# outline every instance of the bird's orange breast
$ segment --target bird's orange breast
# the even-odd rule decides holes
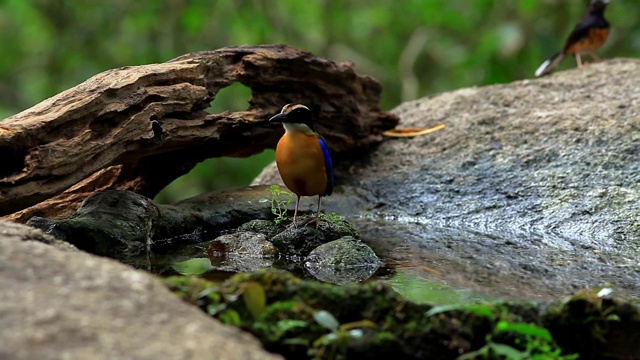
[[[565,49],[565,53],[572,54],[590,51],[594,51],[600,48],[604,44],[607,39],[609,32],[609,28],[593,28],[589,30],[588,36],[587,36],[572,44]]]
[[[300,196],[311,196],[320,195],[324,193],[327,183],[327,179],[323,152],[316,135],[301,133],[290,133],[286,132],[278,143],[276,149],[276,163],[284,183],[291,191]]]

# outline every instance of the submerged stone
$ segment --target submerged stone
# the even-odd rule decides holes
[[[272,243],[268,241],[264,234],[246,231],[241,231],[234,233],[220,236],[211,241],[207,249],[207,253],[213,268],[219,271],[234,272],[242,272],[253,271],[273,266],[274,259],[278,257],[278,251]]]
[[[245,256],[230,254],[225,256],[210,256],[209,258],[212,269],[214,269],[219,272],[238,273],[249,272],[273,267],[275,258],[273,257],[263,257]]]
[[[362,242],[350,236],[346,236],[341,238],[319,246],[312,251],[305,259],[305,268],[313,275],[320,280],[340,285],[344,285],[368,279],[382,264],[382,263],[371,248]]]
[[[210,243],[207,250],[209,257],[231,255],[248,257],[278,256],[278,249],[270,242],[264,234],[246,231],[240,231],[235,233],[219,236]]]

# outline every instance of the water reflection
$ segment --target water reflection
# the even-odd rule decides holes
[[[207,243],[196,244],[126,260],[130,264],[162,276],[172,275],[194,271],[184,264],[199,265],[200,276],[220,282],[235,273],[270,268],[286,270],[303,279],[313,279],[343,285],[366,281],[386,280],[402,295],[415,301],[437,304],[470,303],[490,299],[541,300],[558,299],[586,287],[595,287],[604,283],[613,283],[620,291],[616,295],[630,299],[638,296],[631,292],[625,292],[625,288],[634,290],[637,284],[625,284],[620,267],[625,267],[625,263],[616,263],[614,256],[595,252],[568,250],[563,246],[553,247],[543,246],[534,233],[530,242],[507,233],[502,235],[452,227],[431,223],[427,218],[383,216],[361,216],[348,219],[357,228],[363,242],[370,246],[385,265],[379,268],[359,269],[349,274],[321,269],[305,267],[302,257],[259,257],[223,256],[208,258],[206,251]],[[601,277],[594,276],[593,267],[598,267]]]

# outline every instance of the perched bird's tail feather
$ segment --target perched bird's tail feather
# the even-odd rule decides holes
[[[561,61],[564,57],[564,55],[561,51],[549,59],[544,62],[535,72],[535,76],[538,77],[545,75],[551,72]]]

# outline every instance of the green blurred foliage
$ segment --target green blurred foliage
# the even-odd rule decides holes
[[[137,0],[90,1],[86,0],[1,0],[0,8],[0,119],[25,109],[102,71],[121,66],[163,62],[185,53],[242,44],[285,43],[340,61],[354,61],[358,72],[376,77],[384,86],[382,106],[388,110],[403,101],[458,88],[507,82],[530,77],[541,62],[560,49],[568,33],[584,13],[587,0],[531,0],[509,1],[481,0],[312,0],[308,1],[288,0]],[[247,184],[272,157],[272,151],[247,160],[223,159],[207,161],[164,191],[159,200],[170,201],[213,189]],[[636,0],[612,0],[606,15],[614,27],[609,40],[599,52],[602,57],[634,56],[640,48],[640,8]],[[213,109],[244,109],[250,95],[247,89],[232,89],[226,95],[223,91],[214,102]],[[575,67],[575,61],[567,58],[559,68]]]
[[[466,289],[457,289],[441,283],[414,275],[402,272],[398,272],[389,279],[389,283],[395,291],[402,295],[403,297],[416,303],[421,303],[435,305],[458,304],[473,304],[492,300],[492,298],[486,295],[480,293],[476,293]]]

